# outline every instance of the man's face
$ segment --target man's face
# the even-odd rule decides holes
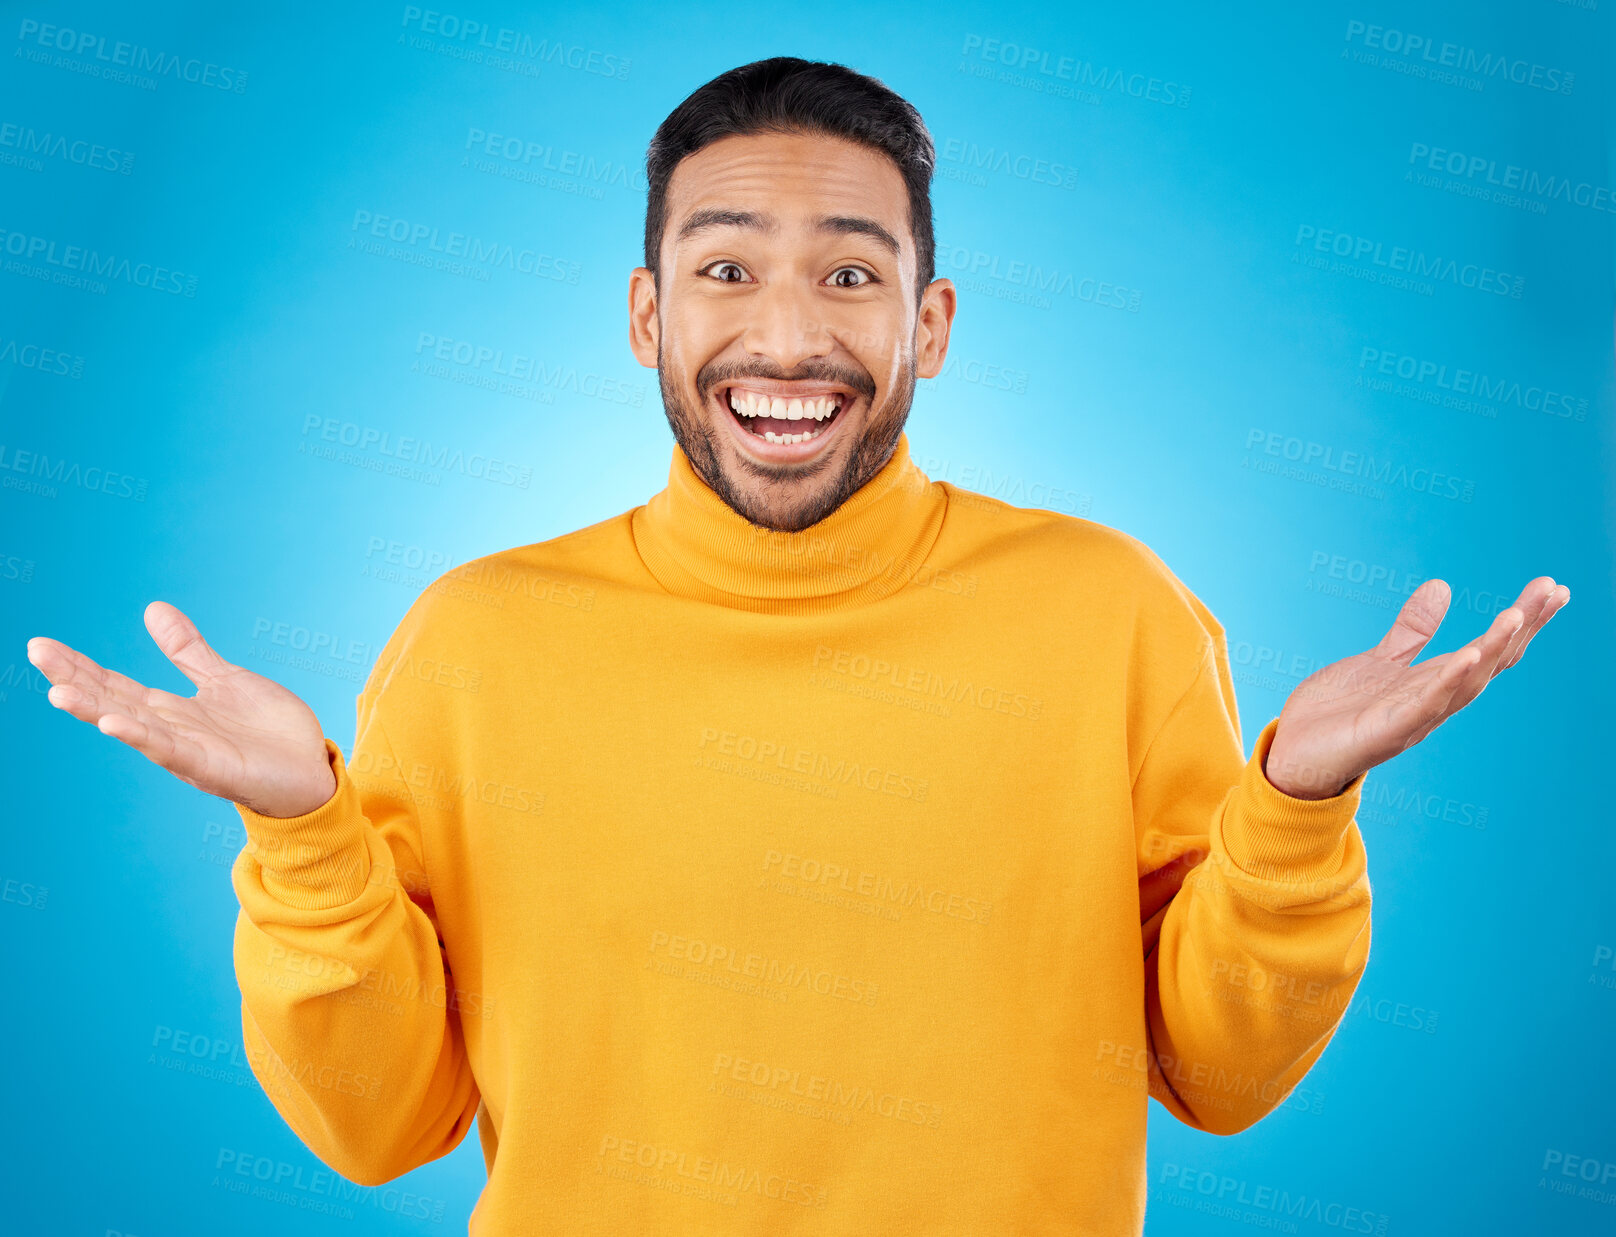
[[[674,436],[700,478],[745,519],[772,528],[798,532],[828,515],[887,463],[906,422],[917,378],[941,371],[956,300],[950,280],[934,279],[917,307],[917,263],[905,184],[896,165],[878,150],[826,135],[761,134],[723,138],[679,162],[669,182],[659,289],[645,267],[632,272],[630,292],[631,344],[640,363],[657,368],[664,405]]]

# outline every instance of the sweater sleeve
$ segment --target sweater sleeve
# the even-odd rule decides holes
[[[1365,851],[1355,817],[1366,772],[1332,798],[1308,801],[1285,794],[1268,781],[1263,768],[1279,719],[1266,723],[1249,758],[1243,757],[1235,695],[1224,642],[1218,635],[1208,641],[1196,676],[1149,744],[1133,786],[1145,976],[1149,1091],[1182,1122],[1211,1133],[1230,1134],[1246,1129],[1282,1103],[1318,1059],[1345,1013],[1368,960],[1371,903]]]
[[[337,745],[327,738],[326,751],[338,784],[331,800],[302,817],[270,818],[236,803],[249,839],[230,874],[240,905],[234,941],[234,964],[242,996],[243,1043],[253,1072],[288,1125],[323,1162],[363,1186],[381,1184],[455,1149],[469,1128],[481,1100],[463,1042],[458,1003],[437,925],[414,805],[403,780],[366,776],[354,781]],[[397,761],[369,698],[361,692],[353,762],[361,772],[397,768]]]

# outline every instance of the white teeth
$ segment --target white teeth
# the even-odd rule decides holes
[[[761,416],[784,420],[827,420],[839,406],[840,397],[828,396],[786,400],[731,388],[728,398],[730,407],[738,414],[747,417]]]
[[[729,406],[739,415],[748,418],[765,417],[779,420],[825,422],[840,406],[842,396],[826,396],[786,399],[733,388],[728,393]],[[816,425],[813,429],[800,433],[782,434],[766,431],[761,435],[766,441],[782,444],[793,444],[812,440],[824,432],[824,425]]]
[[[812,440],[821,435],[824,431],[820,429],[796,434],[776,434],[771,431],[765,431],[762,436],[767,442],[782,444],[794,444]]]

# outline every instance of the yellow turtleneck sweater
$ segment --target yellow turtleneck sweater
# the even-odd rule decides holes
[[[1262,773],[1276,718],[1244,757],[1223,628],[1155,554],[1130,536],[1083,518],[1008,505],[925,477],[903,440],[881,472],[820,524],[792,535],[752,527],[703,484],[675,446],[668,486],[645,505],[572,534],[478,559],[441,576],[411,605],[359,695],[352,756],[326,741],[338,788],[329,803],[297,819],[268,818],[237,804],[250,839],[231,872],[241,905],[234,952],[249,1059],[269,1098],[316,1155],[353,1182],[380,1184],[451,1151],[475,1123],[490,1177],[470,1220],[472,1234],[1141,1233],[1145,1208],[1147,1094],[1195,1128],[1232,1134],[1279,1106],[1325,1048],[1367,963],[1371,898],[1356,812],[1363,776],[1333,799],[1305,802],[1276,790]]]

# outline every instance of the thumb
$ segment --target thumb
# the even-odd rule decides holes
[[[144,620],[148,630],[162,652],[187,678],[200,687],[208,680],[229,669],[230,665],[207,644],[194,624],[177,608],[165,602],[153,600],[144,611]]]
[[[1451,600],[1451,590],[1444,580],[1433,578],[1425,581],[1406,600],[1392,626],[1376,647],[1375,652],[1404,666],[1408,666],[1432,638],[1444,617]]]

